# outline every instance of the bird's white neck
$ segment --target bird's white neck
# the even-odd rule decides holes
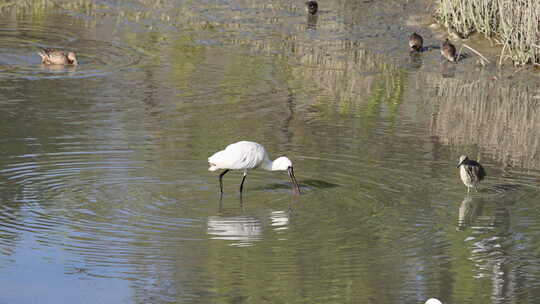
[[[280,170],[278,169],[277,169],[274,163],[274,161],[269,160],[271,159],[266,158],[262,163],[260,167],[265,170],[271,171]]]

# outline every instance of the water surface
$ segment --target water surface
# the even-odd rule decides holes
[[[540,82],[534,71],[477,66],[473,55],[454,65],[441,63],[437,47],[444,32],[429,29],[429,7],[424,1],[325,1],[317,18],[306,16],[302,2],[278,1],[43,1],[0,2],[0,270],[0,303],[421,303],[434,296],[448,303],[534,303],[540,292],[539,134]],[[251,172],[247,178],[242,201],[237,193],[242,174],[230,173],[224,177],[225,195],[219,202],[217,173],[207,171],[207,157],[230,143],[246,139],[263,143],[273,158],[285,154],[292,159],[303,193],[300,197],[291,196],[291,185],[285,172]],[[466,194],[455,166],[461,153],[481,161],[489,174],[479,193]],[[40,47],[58,47],[78,52],[81,64],[76,67],[41,66],[36,50]],[[406,38],[412,30],[421,33],[432,48],[416,57],[408,55]],[[466,41],[489,54],[482,41]]]

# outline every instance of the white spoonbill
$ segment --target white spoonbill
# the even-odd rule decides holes
[[[223,150],[217,152],[208,158],[208,161],[210,166],[209,171],[215,171],[221,169],[226,169],[219,176],[220,190],[223,195],[223,186],[222,179],[225,174],[231,170],[244,170],[243,178],[240,187],[240,193],[242,193],[243,185],[247,175],[247,170],[259,168],[270,171],[286,170],[288,173],[294,186],[295,193],[300,194],[299,186],[294,175],[293,166],[291,161],[287,157],[283,156],[271,161],[264,147],[258,143],[247,141],[241,141],[229,145]]]
[[[429,299],[424,303],[427,304],[441,304],[443,303],[439,300],[435,298],[431,298]]]

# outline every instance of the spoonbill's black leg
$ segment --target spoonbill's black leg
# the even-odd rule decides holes
[[[247,172],[244,172],[244,173],[240,187],[240,193],[242,194],[243,189],[243,185],[247,175]]]
[[[222,172],[219,176],[220,188],[220,193],[223,194],[223,186],[222,179],[225,174],[231,170],[227,169],[226,170]]]

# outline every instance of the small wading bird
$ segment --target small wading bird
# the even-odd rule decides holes
[[[421,52],[423,47],[423,38],[419,35],[416,33],[414,33],[410,35],[409,40],[410,52]]]
[[[271,161],[264,147],[258,143],[246,141],[241,141],[229,145],[223,150],[217,152],[208,158],[208,161],[210,166],[209,171],[215,171],[221,169],[226,169],[219,175],[220,189],[220,193],[223,194],[223,186],[222,179],[225,174],[231,170],[243,170],[244,173],[240,187],[240,192],[242,195],[243,186],[248,170],[253,169],[260,168],[271,171],[286,170],[288,173],[294,186],[293,190],[296,194],[300,194],[300,189],[295,177],[292,163],[287,157],[283,156]]]
[[[442,302],[435,298],[431,298],[429,299],[424,303],[427,304],[442,304]]]
[[[46,64],[55,65],[78,65],[78,60],[77,62],[76,56],[74,52],[65,52],[61,50],[53,49],[41,49],[38,53],[42,59],[42,63]]]
[[[306,8],[308,12],[309,13],[313,15],[317,13],[318,9],[318,5],[317,1],[311,0],[304,3],[306,4]]]
[[[454,45],[449,42],[448,37],[443,44],[441,46],[441,55],[445,58],[451,62],[456,62],[457,60],[456,49]]]
[[[469,193],[471,187],[474,187],[477,192],[478,192],[477,186],[481,180],[483,180],[486,175],[485,171],[481,164],[475,161],[470,159],[467,156],[463,155],[459,159],[458,168],[460,168],[460,176],[462,181],[467,188],[467,193]]]

